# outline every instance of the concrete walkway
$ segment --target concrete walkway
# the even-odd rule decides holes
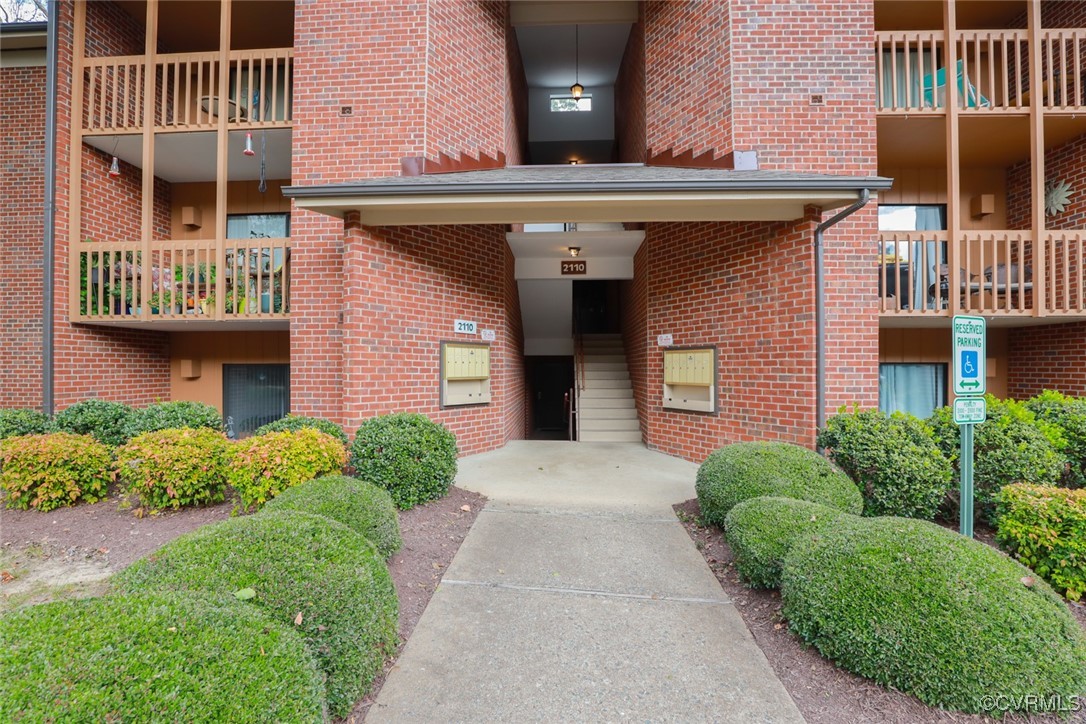
[[[461,459],[457,485],[487,495],[490,499],[457,554],[367,717],[370,722],[679,720],[735,722],[803,722],[802,717],[671,509],[671,504],[692,498],[696,466],[628,443],[517,442],[499,451]]]

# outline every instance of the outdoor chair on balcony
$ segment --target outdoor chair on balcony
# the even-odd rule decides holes
[[[985,267],[984,276],[983,291],[993,294],[997,300],[1009,294],[1012,306],[1017,306],[1017,297],[1020,293],[1031,292],[1033,288],[1031,265],[1027,264],[1020,268],[1017,263],[1006,264],[1000,263],[994,266]],[[974,293],[979,293],[980,289]]]
[[[933,284],[928,287],[928,304],[930,309],[940,308],[946,310],[949,306],[949,301],[951,285],[949,276],[950,268],[948,264],[940,264],[939,269],[939,279],[937,284]],[[959,268],[959,294],[960,304],[964,307],[967,294],[977,294],[980,289],[980,283],[976,281],[978,275],[972,274],[967,276],[965,268]]]
[[[928,74],[923,77],[921,84],[924,102],[927,107],[942,108],[946,106],[947,68],[940,68],[933,74]],[[992,105],[990,101],[978,91],[965,74],[963,60],[958,60],[956,66],[956,77],[960,101],[962,106],[969,109],[986,108]]]

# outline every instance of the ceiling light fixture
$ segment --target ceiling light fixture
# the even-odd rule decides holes
[[[573,98],[579,100],[582,96],[584,88],[579,82],[579,25],[575,25],[575,82],[570,88],[570,92]]]
[[[571,165],[578,165],[579,161],[577,159],[573,159],[569,161],[570,166]]]
[[[574,246],[570,246],[568,249],[570,256],[574,258],[578,257],[580,255],[581,247]]]

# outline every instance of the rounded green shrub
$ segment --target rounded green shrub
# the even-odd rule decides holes
[[[399,413],[367,419],[359,428],[352,446],[351,462],[357,476],[389,491],[398,508],[407,509],[444,496],[455,477],[457,469],[457,450],[455,436],[444,426],[432,421],[424,415],[415,413]]]
[[[22,608],[0,618],[0,721],[250,721],[259,718],[269,721],[324,722],[323,689],[318,671],[301,638],[287,626],[276,624],[258,610],[235,602],[185,595],[137,595],[63,601]]]
[[[999,495],[997,510],[997,540],[1001,547],[1045,579],[1070,600],[1080,601],[1086,593],[1086,490],[1012,484],[1003,488]]]
[[[396,508],[388,492],[368,482],[343,475],[327,475],[286,490],[265,505],[262,512],[287,511],[299,511],[322,515],[337,521],[358,532],[372,542],[383,557],[387,558],[403,547]]]
[[[840,522],[817,537],[795,545],[786,556],[782,576],[783,611],[791,630],[841,667],[885,685],[914,695],[929,705],[970,712],[995,708],[1030,708],[1058,696],[1065,701],[1086,691],[1086,636],[1061,599],[1041,580],[1020,564],[989,547],[928,522],[899,518],[874,518]]]
[[[725,517],[734,505],[747,499],[763,496],[787,497],[820,503],[846,512],[860,514],[864,502],[859,491],[847,476],[814,451],[791,444],[775,442],[749,442],[729,445],[713,452],[699,468],[696,479],[696,490],[703,519],[710,524],[724,526]]]
[[[301,634],[325,677],[329,708],[334,717],[344,717],[367,690],[388,656],[396,649],[398,603],[390,575],[383,560],[368,540],[341,524],[322,516],[295,512],[278,512],[236,518],[204,527],[180,537],[114,576],[114,587],[123,592],[187,591],[236,596],[264,610],[275,622],[292,627]]]
[[[935,517],[950,485],[953,473],[950,463],[933,441],[931,430],[925,422],[905,413],[886,414],[876,410],[843,410],[830,418],[825,429],[818,433],[818,444],[827,451],[831,458],[859,487],[864,499],[864,514],[870,516],[892,515],[930,520]]]
[[[259,507],[288,488],[324,475],[342,471],[347,458],[346,448],[336,438],[312,428],[302,428],[295,431],[275,432],[248,438],[233,444],[226,473],[228,483],[238,491],[242,508]]]
[[[204,403],[188,401],[177,401],[152,404],[145,408],[134,410],[126,431],[128,439],[142,433],[167,429],[186,428],[208,428],[218,431],[224,431],[222,416],[216,408]]]
[[[140,505],[153,510],[219,502],[224,501],[226,482],[226,466],[231,443],[223,433],[207,428],[177,428],[139,434],[115,451],[117,472],[127,493],[138,495]]]
[[[742,578],[753,588],[779,588],[783,560],[790,549],[799,541],[815,538],[828,528],[838,524],[838,519],[849,515],[837,509],[808,501],[777,497],[758,497],[736,504],[725,517],[725,530],[727,541],[735,557],[736,568]]]
[[[89,399],[74,404],[55,415],[54,422],[54,430],[91,435],[104,444],[115,447],[127,442],[127,433],[134,411],[130,406],[118,402],[96,399]]]
[[[974,426],[974,490],[977,516],[994,525],[995,503],[1000,489],[1005,485],[1022,482],[1043,485],[1056,485],[1062,477],[1066,460],[1058,450],[1064,443],[1062,435],[1054,425],[1038,424],[1034,414],[1023,405],[1012,400],[1002,401],[987,395],[987,422]],[[954,518],[958,509],[960,436],[959,426],[953,422],[952,408],[946,407],[936,411],[930,420],[935,442],[954,466],[955,478],[947,494],[946,508]]]
[[[104,498],[113,479],[110,454],[106,447],[89,436],[60,433],[20,436],[0,440],[0,489],[5,490],[7,507],[19,509],[34,508],[44,512],[63,506],[69,506],[80,500],[92,503]]]
[[[1068,463],[1062,483],[1065,487],[1080,488],[1086,487],[1086,399],[1071,397],[1052,390],[1047,390],[1023,403],[1035,416],[1037,420],[1055,426],[1061,433],[1064,443],[1062,451]]]
[[[349,443],[349,439],[342,426],[323,418],[288,415],[274,422],[262,426],[255,431],[255,435],[262,435],[273,432],[294,431],[305,428],[312,428],[336,438],[346,447]]]
[[[51,427],[49,417],[40,411],[29,409],[0,409],[0,440],[11,437],[27,435],[44,434],[50,431]]]

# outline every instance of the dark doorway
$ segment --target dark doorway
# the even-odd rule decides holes
[[[573,358],[561,356],[531,356],[525,358],[531,417],[532,439],[568,439],[568,410],[566,396],[574,384]]]
[[[574,329],[576,334],[609,334],[621,332],[620,282],[613,280],[575,280],[573,284],[573,301]]]

